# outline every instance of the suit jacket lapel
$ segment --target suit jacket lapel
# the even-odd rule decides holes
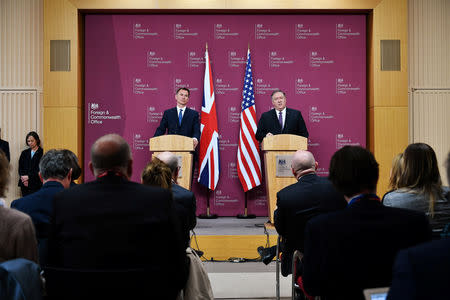
[[[278,110],[274,109],[273,110],[272,116],[273,116],[276,128],[277,129],[278,129],[281,134],[282,130],[282,129],[279,123],[278,114],[277,116],[277,111]]]
[[[189,110],[186,106],[184,109],[184,113],[182,119],[180,128],[183,124],[184,124],[186,119],[189,117]]]
[[[177,127],[181,127],[180,126],[178,119],[177,107],[175,107],[173,108],[171,113],[175,121],[176,121]]]
[[[284,126],[282,132],[283,133],[284,133],[288,130],[285,129],[288,127],[288,122],[290,119],[291,113],[289,109],[287,107],[286,110],[286,116],[284,122]]]

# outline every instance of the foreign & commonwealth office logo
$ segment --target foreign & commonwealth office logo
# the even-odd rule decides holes
[[[279,159],[278,161],[278,165],[282,167],[284,167],[288,164],[287,163],[286,159]]]
[[[91,107],[90,105],[91,109],[91,110],[95,110],[99,108],[99,104],[97,103],[91,103]]]

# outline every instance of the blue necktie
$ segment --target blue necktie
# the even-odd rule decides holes
[[[283,120],[282,113],[280,110],[279,115],[279,121],[281,129],[283,130]]]
[[[181,127],[181,123],[183,115],[182,114],[183,110],[181,109],[180,108],[178,119],[179,117],[179,124]]]

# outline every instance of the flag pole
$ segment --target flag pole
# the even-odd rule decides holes
[[[237,213],[236,218],[241,219],[251,219],[256,218],[256,215],[252,214],[248,214],[248,206],[247,204],[248,192],[244,192],[245,198],[245,203],[244,214],[238,214]]]
[[[208,187],[207,189],[207,198],[206,205],[207,203],[206,213],[202,214],[199,215],[198,218],[203,219],[214,219],[218,218],[218,215],[216,214],[210,214],[210,191]]]

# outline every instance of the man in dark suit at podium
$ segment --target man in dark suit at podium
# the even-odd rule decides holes
[[[0,151],[3,151],[5,155],[8,160],[9,162],[10,160],[10,156],[9,143],[6,141],[1,139],[1,127],[0,129]]]
[[[171,109],[165,110],[159,126],[156,130],[154,136],[155,137],[163,135],[167,132],[167,134],[175,134],[193,138],[193,146],[196,147],[200,138],[200,129],[199,116],[198,112],[187,107],[187,104],[189,100],[190,90],[184,87],[178,89],[175,96],[177,106]]]
[[[297,110],[288,108],[286,106],[286,97],[284,92],[280,90],[274,90],[271,95],[272,102],[274,109],[271,110],[262,114],[257,127],[256,138],[260,143],[266,136],[270,136],[280,134],[292,134],[301,136],[308,138],[309,134],[302,116],[301,112]]]

